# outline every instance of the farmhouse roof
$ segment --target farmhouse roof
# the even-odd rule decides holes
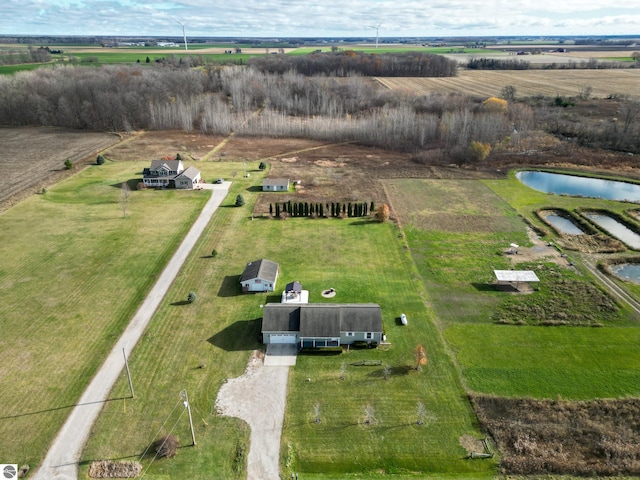
[[[497,280],[503,282],[540,282],[534,271],[527,270],[493,270]]]
[[[189,166],[179,175],[184,176],[192,180],[196,179],[201,172],[197,168],[193,166]]]
[[[300,337],[339,337],[342,332],[382,332],[382,317],[379,305],[373,304],[274,304],[265,305],[263,318],[262,331],[299,331]]]
[[[247,263],[247,264],[240,278],[240,282],[258,278],[264,280],[275,282],[279,266],[277,263],[266,259],[261,259]]]
[[[152,160],[150,170],[156,170],[164,165],[169,171],[179,171],[182,162],[179,160]]]
[[[300,330],[300,310],[299,305],[273,303],[265,305],[262,326],[262,331],[283,331],[296,332]]]
[[[285,178],[265,178],[262,183],[263,186],[288,186],[289,182],[289,179]]]

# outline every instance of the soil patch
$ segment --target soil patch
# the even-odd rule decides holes
[[[34,127],[32,128],[0,128],[0,143],[2,147],[2,154],[0,158],[0,210],[6,209],[27,197],[75,173],[78,169],[94,162],[98,153],[121,140],[119,135],[62,129],[58,128]],[[67,170],[63,164],[67,158],[75,165],[73,169]]]

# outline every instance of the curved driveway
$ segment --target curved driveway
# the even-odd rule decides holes
[[[205,184],[204,188],[213,190],[211,197],[196,220],[139,309],[109,354],[106,360],[82,395],[53,442],[42,464],[32,477],[36,480],[74,480],[78,478],[77,464],[92,427],[102,408],[103,402],[107,400],[113,386],[124,368],[123,350],[129,356],[170,287],[186,259],[216,210],[228,193],[231,182],[225,182],[219,185]]]

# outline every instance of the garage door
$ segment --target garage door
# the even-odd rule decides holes
[[[270,343],[275,344],[294,344],[297,342],[297,338],[296,334],[270,334]]]

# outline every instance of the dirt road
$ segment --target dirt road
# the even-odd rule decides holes
[[[112,387],[121,374],[124,367],[124,352],[128,357],[140,338],[160,303],[163,299],[193,247],[228,192],[231,182],[225,182],[220,185],[205,184],[205,188],[213,190],[211,197],[207,203],[139,309],[110,353],[102,366],[86,389],[52,444],[42,464],[32,477],[36,480],[74,480],[78,478],[77,464],[92,427],[102,408],[103,402],[107,400]]]

